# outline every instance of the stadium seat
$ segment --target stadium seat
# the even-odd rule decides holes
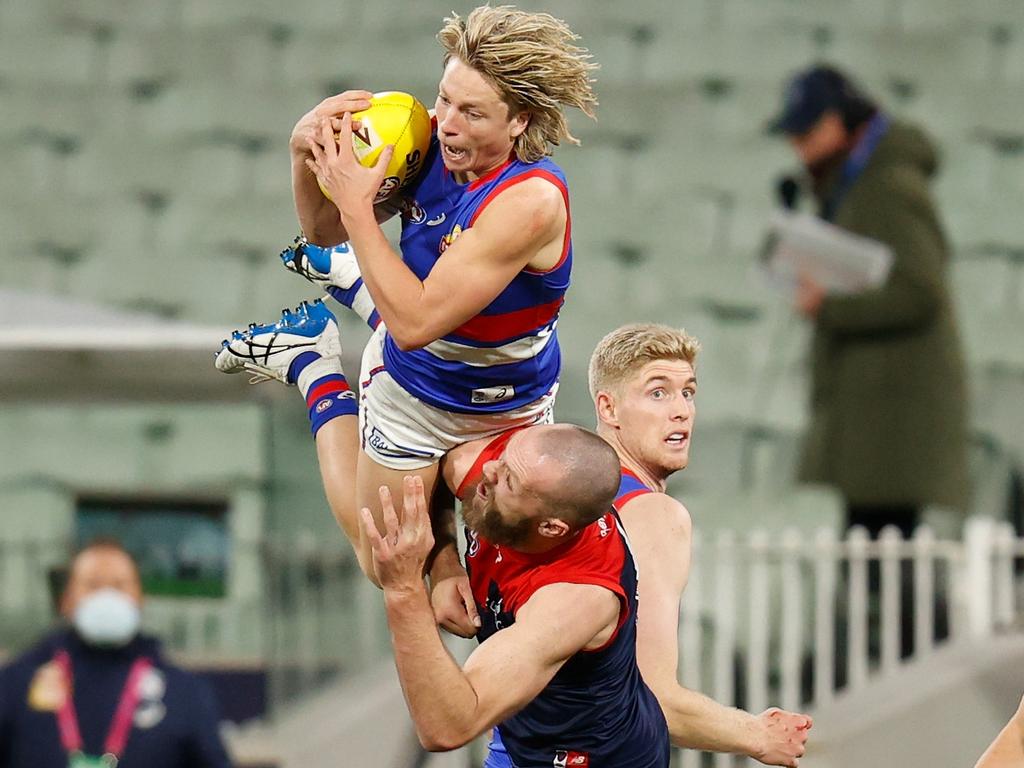
[[[253,90],[274,83],[280,74],[280,54],[285,42],[277,37],[277,30],[262,22],[249,21],[234,27],[222,26],[191,29],[116,30],[105,56],[100,80],[118,86],[132,85],[141,82],[180,82],[199,85],[211,82],[230,82],[233,88]]]
[[[825,58],[860,78],[890,81],[901,80],[929,82],[932,78],[941,77],[948,84],[952,77],[962,82],[979,81],[988,73],[986,41],[963,33],[959,28],[910,31],[896,29],[876,30],[839,30],[823,53]]]
[[[304,85],[322,92],[322,97],[349,89],[364,89],[372,91],[398,90],[410,92],[429,106],[433,105],[442,70],[442,49],[430,34],[411,34],[382,40],[377,36],[356,36],[353,30],[346,30],[342,35],[329,31],[309,32],[292,39],[282,52],[280,80],[284,84]],[[411,68],[408,62],[416,62]]]
[[[37,23],[46,26],[65,26],[89,29],[164,30],[175,28],[179,23],[179,3],[162,0],[77,0],[73,3],[67,3],[60,0],[10,0],[15,5],[32,4],[32,12]]]
[[[973,12],[967,10],[959,0],[898,0],[891,4],[893,20],[896,26],[906,30],[953,30],[962,29],[962,22],[975,19]]]
[[[413,3],[404,2],[404,0],[376,0],[375,2],[359,4],[350,8],[351,21],[347,14],[343,20],[344,25],[353,25],[363,39],[376,41],[392,38],[422,38],[432,41],[434,36],[441,27],[444,19],[452,13],[451,4],[430,0]],[[468,6],[455,8],[462,18],[466,18]],[[440,51],[438,44],[434,41],[433,46]]]
[[[816,58],[817,48],[809,30],[805,28],[781,28],[736,28],[690,29],[683,31],[659,30],[641,60],[640,77],[649,82],[663,82],[682,77],[693,79],[716,78],[734,79],[755,73],[764,80],[781,82],[794,71],[805,66]]]
[[[793,2],[789,0],[717,0],[703,4],[711,8],[711,24],[722,29],[732,29],[736,28],[756,30],[764,28],[809,29],[852,28],[883,28],[889,21],[891,3],[886,0],[861,0],[855,4],[837,0],[818,0],[814,2]]]
[[[94,38],[87,34],[49,29],[36,31],[30,35],[21,30],[0,27],[0,80],[35,86],[41,88],[53,85],[67,85],[86,86],[93,82],[97,75],[99,47]]]
[[[1024,22],[1019,22],[1016,27],[1005,26],[1000,28],[1007,30],[1006,41],[1002,55],[1003,74],[1006,80],[1019,85],[1024,83]]]
[[[977,24],[998,24],[1007,25],[1019,30],[1024,24],[1021,15],[1020,5],[1014,0],[991,0],[963,5],[950,0],[946,0],[946,6],[953,4],[953,22],[965,22]],[[924,10],[927,5],[927,0],[915,0]]]
[[[224,2],[210,3],[203,0],[179,0],[181,25],[188,30],[200,30],[206,28],[237,28],[255,24],[284,28],[293,28],[299,36],[314,32],[328,32],[340,37],[353,33],[352,14],[358,15],[359,9],[349,4],[343,6],[327,5],[321,0],[294,0],[284,4],[276,0],[228,0]]]
[[[201,84],[175,84],[156,96],[141,112],[141,127],[149,137],[161,141],[183,137],[206,136],[219,131],[252,133],[286,142],[294,124],[302,114],[317,103],[316,91],[294,88],[240,88],[218,81]]]

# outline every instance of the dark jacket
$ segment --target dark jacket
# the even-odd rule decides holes
[[[967,503],[967,396],[964,365],[948,282],[948,245],[927,186],[937,167],[937,155],[931,141],[918,129],[895,121],[882,138],[866,166],[837,207],[833,223],[851,232],[881,241],[891,247],[895,262],[886,285],[859,295],[826,297],[815,324],[812,353],[812,414],[801,467],[801,480],[834,484],[851,505],[940,505],[965,510]],[[825,200],[839,179],[836,171],[816,191]]]
[[[66,649],[71,659],[74,677],[74,702],[86,753],[100,756],[132,662],[140,656],[147,656],[155,665],[142,683],[142,693],[119,768],[229,768],[230,762],[218,732],[218,717],[212,692],[202,680],[165,662],[155,639],[140,636],[121,650],[98,650],[85,645],[72,631],[64,630],[51,635],[0,671],[0,768],[67,768],[68,760],[60,741],[55,713],[45,702],[45,666],[52,663],[56,649]]]

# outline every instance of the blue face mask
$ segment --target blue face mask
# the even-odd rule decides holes
[[[139,630],[140,620],[140,610],[134,600],[123,592],[113,588],[105,588],[92,593],[83,599],[73,613],[72,622],[80,637],[90,645],[105,647],[122,647],[133,639]]]

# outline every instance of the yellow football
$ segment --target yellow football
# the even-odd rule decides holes
[[[361,164],[367,167],[374,166],[380,154],[387,145],[394,145],[394,152],[373,204],[382,202],[413,181],[422,167],[431,139],[431,120],[425,106],[410,94],[394,91],[373,94],[370,109],[352,114],[352,121],[360,123],[358,130],[353,130],[352,141],[353,152]],[[320,184],[322,193],[331,200],[329,192]]]

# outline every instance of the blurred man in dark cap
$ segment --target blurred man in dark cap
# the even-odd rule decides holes
[[[934,145],[920,129],[891,118],[839,70],[820,65],[795,75],[786,87],[783,110],[771,126],[787,138],[807,172],[819,216],[848,231],[880,242],[892,249],[893,265],[885,284],[858,294],[831,295],[811,279],[801,280],[795,306],[813,325],[811,419],[802,457],[801,480],[835,485],[845,498],[847,526],[863,525],[874,535],[891,523],[910,536],[927,504],[965,511],[968,493],[966,450],[967,402],[964,367],[948,282],[949,248],[928,187],[939,163]]]
[[[201,680],[165,661],[155,640],[139,633],[142,587],[136,562],[116,541],[102,540],[83,548],[72,561],[67,585],[59,606],[67,624],[0,671],[0,768],[197,768],[229,768],[230,762],[218,732],[216,708],[212,693]]]

